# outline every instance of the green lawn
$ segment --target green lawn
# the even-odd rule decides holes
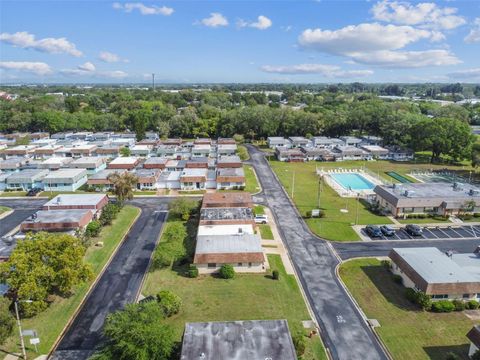
[[[391,273],[381,266],[379,261],[375,259],[360,259],[346,262],[340,266],[340,275],[343,281],[368,318],[373,318],[378,320],[381,326],[376,329],[381,338],[395,359],[424,360],[422,359],[445,360],[447,352],[455,352],[464,359],[468,359],[467,355],[469,344],[466,334],[474,324],[474,321],[470,320],[461,312],[445,313],[435,313],[422,311],[416,306],[407,301],[404,295],[405,288],[393,281]]]
[[[23,328],[36,330],[41,341],[38,347],[41,354],[47,354],[50,350],[55,341],[89,289],[91,282],[78,286],[74,294],[68,298],[55,297],[55,300],[47,310],[30,319],[23,319],[22,324]],[[85,257],[85,261],[91,264],[95,275],[98,275],[111,255],[125,235],[130,226],[134,221],[140,212],[138,208],[131,206],[125,206],[120,212],[112,225],[103,228],[100,235],[94,241],[103,241],[104,247],[99,247],[91,246],[87,251]],[[12,336],[3,347],[6,351],[19,351],[18,339],[17,332]],[[37,354],[35,354],[33,346],[27,344],[30,358],[34,358]]]
[[[361,240],[351,226],[355,223],[357,208],[358,210],[358,224],[388,224],[392,222],[386,217],[375,215],[366,209],[362,201],[352,198],[342,198],[332,189],[328,185],[323,184],[320,196],[320,207],[325,213],[325,217],[320,219],[316,218],[306,219],[306,221],[312,231],[318,235],[330,240],[341,241],[350,241]],[[301,214],[305,215],[307,211],[317,208],[318,204],[318,177],[315,171],[317,166],[323,165],[324,163],[313,162],[301,163],[291,163],[275,161],[270,161],[271,165],[290,197],[292,190],[293,173],[295,173],[295,187],[293,197],[295,203]],[[341,212],[340,209],[348,209],[347,213]]]
[[[261,190],[260,185],[259,185],[254,171],[252,166],[248,165],[243,165],[243,170],[244,168],[246,182],[245,191],[252,193],[256,193],[260,191]]]
[[[26,196],[27,191],[7,191],[9,192],[3,191],[5,192],[0,193],[0,197],[19,197]]]
[[[237,150],[238,155],[242,161],[245,161],[250,159],[250,156],[247,149],[244,145],[238,145]]]
[[[267,224],[259,224],[260,234],[262,239],[271,240],[273,240],[274,239],[272,231],[269,225]]]
[[[6,212],[11,210],[9,207],[1,206],[0,207],[0,215]]]
[[[263,215],[265,213],[264,206],[262,205],[255,205],[254,208],[254,214],[257,215]]]
[[[182,298],[183,304],[180,313],[166,320],[174,327],[177,341],[181,341],[184,328],[186,322],[222,321],[262,319],[287,319],[291,332],[306,331],[302,328],[301,321],[310,319],[307,309],[294,276],[286,275],[280,256],[270,254],[268,258],[272,269],[278,269],[280,273],[280,278],[277,282],[264,274],[236,274],[235,279],[227,280],[208,275],[202,275],[197,278],[188,278],[183,275],[189,265],[175,265],[171,268],[151,271],[147,276],[142,292],[144,296],[154,295],[161,290],[171,290]],[[303,360],[326,359],[320,340],[316,339],[307,339],[308,345],[307,353]],[[193,245],[192,239],[195,235],[190,231],[190,238],[185,239],[184,243],[189,245],[189,254]],[[168,223],[180,221],[169,217]]]

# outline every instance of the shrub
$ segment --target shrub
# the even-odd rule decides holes
[[[431,307],[432,311],[440,313],[442,312],[449,313],[447,312],[452,312],[455,308],[455,306],[451,301],[447,300],[441,300],[439,301],[433,302]]]
[[[278,270],[273,270],[272,273],[272,279],[277,280],[279,280],[279,277],[280,275]]]
[[[416,301],[419,306],[424,310],[430,310],[432,306],[432,302],[430,296],[424,293],[424,292],[419,291],[417,292],[416,293]]]
[[[477,218],[480,217],[480,213],[475,213],[474,212],[473,217]]]
[[[197,278],[199,274],[198,268],[194,265],[192,263],[189,267],[188,272],[188,277],[193,278]]]
[[[306,212],[306,218],[311,218],[312,216],[312,212],[313,211],[309,210],[307,211]]]
[[[153,255],[152,262],[151,266],[152,270],[160,269],[162,268],[169,267],[172,263],[172,259],[169,255],[164,253],[164,252],[156,250]]]
[[[169,204],[169,209],[171,214],[180,218],[185,221],[189,220],[191,215],[193,212],[197,207],[198,203],[195,201],[190,200],[182,197],[183,198],[178,198],[173,201]]]
[[[300,357],[305,353],[306,347],[306,339],[304,335],[305,334],[299,333],[292,337],[292,339],[296,352],[297,356]]]
[[[223,264],[221,267],[219,273],[221,278],[222,277],[224,279],[233,279],[235,275],[235,271],[232,265],[228,264]]]
[[[407,288],[405,291],[405,295],[407,299],[408,300],[413,303],[416,303],[416,291],[412,288]]]
[[[455,300],[452,302],[455,308],[455,311],[461,311],[465,310],[466,307],[465,302],[464,302],[461,300]]]
[[[13,332],[15,324],[14,319],[12,314],[9,310],[10,302],[7,298],[0,297],[0,345],[2,345],[5,341]]]
[[[467,310],[468,309],[472,309],[473,310],[478,309],[480,305],[478,301],[474,300],[470,300],[466,305]]]
[[[102,225],[110,225],[117,215],[120,210],[120,206],[116,204],[110,203],[108,203],[102,210],[102,212],[99,219]]]
[[[403,285],[403,279],[400,275],[394,274],[393,277],[393,281],[398,284],[401,285]]]
[[[87,226],[85,232],[85,236],[88,238],[97,237],[99,234],[101,230],[101,224],[99,221],[95,220],[92,220]]]
[[[181,298],[177,295],[170,291],[165,290],[161,291],[157,295],[157,301],[165,315],[165,317],[169,317],[179,312],[182,304]]]
[[[383,260],[382,259],[381,264],[385,269],[390,270],[391,270],[391,262],[388,260]]]

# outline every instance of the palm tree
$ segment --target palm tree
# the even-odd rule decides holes
[[[113,190],[112,191],[115,196],[116,194],[117,201],[122,204],[125,200],[129,200],[133,198],[133,189],[136,185],[138,181],[138,177],[133,174],[129,172],[120,173],[116,172],[109,175],[108,179],[113,186]]]

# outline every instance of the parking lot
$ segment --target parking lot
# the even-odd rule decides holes
[[[480,238],[480,225],[461,225],[463,226],[454,225],[446,227],[433,226],[426,227],[419,225],[422,230],[422,234],[419,236],[413,236],[407,233],[403,227],[400,228],[392,226],[395,230],[395,235],[391,236],[371,237],[367,234],[364,228],[361,231],[362,235],[367,238],[374,241],[385,240],[413,240],[424,239],[432,240],[441,239],[457,239]]]

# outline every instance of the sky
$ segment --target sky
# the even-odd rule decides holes
[[[155,73],[157,83],[286,83],[389,82],[480,82],[480,0],[423,2],[382,0],[378,1],[277,0],[211,1],[69,1],[10,1],[0,0],[0,83],[38,82],[43,83],[111,83],[151,82],[151,74]]]

